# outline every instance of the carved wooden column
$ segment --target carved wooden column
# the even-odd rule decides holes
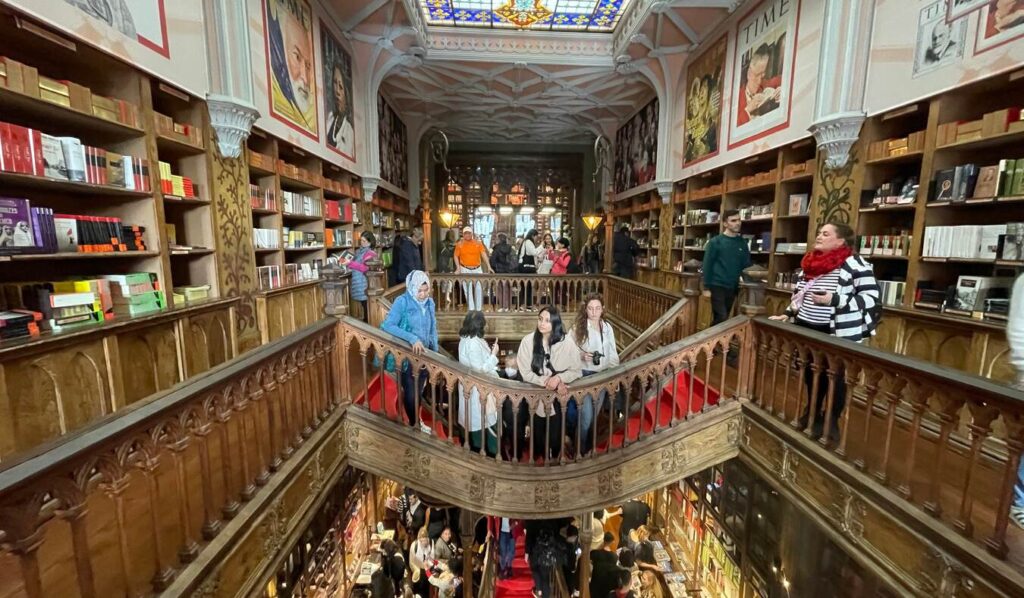
[[[612,270],[612,255],[615,221],[615,220],[611,213],[608,213],[605,219],[605,237],[604,246],[605,244],[603,271],[605,273],[610,273]]]
[[[381,319],[377,308],[378,302],[383,294],[386,285],[385,278],[385,273],[382,268],[382,264],[380,260],[374,259],[367,262],[368,270],[366,274],[368,283],[367,288],[367,319],[368,324],[375,327],[379,327],[381,323]]]
[[[590,598],[589,591],[589,582],[591,574],[591,563],[590,554],[593,537],[592,531],[593,513],[588,511],[580,517],[579,542],[582,549],[579,564],[579,575],[578,586],[581,598]]]
[[[422,186],[420,194],[420,202],[422,209],[422,228],[424,237],[421,245],[421,249],[423,253],[422,260],[425,272],[435,272],[434,255],[433,231],[431,225],[432,221],[431,191],[429,185],[428,177],[424,174],[422,181]]]

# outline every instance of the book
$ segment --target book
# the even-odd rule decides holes
[[[994,277],[961,275],[958,279],[954,296],[947,306],[949,310],[964,312],[969,316],[971,312],[983,310],[986,298],[993,288],[1010,288],[1013,283],[1013,278],[1007,277]]]
[[[61,140],[53,135],[42,134],[41,139],[44,168],[44,175],[48,177],[60,179],[68,179],[69,177]]]
[[[992,198],[998,196],[999,169],[998,165],[980,167],[972,196],[972,198]]]
[[[61,143],[67,174],[67,178],[72,181],[82,182],[86,182],[86,163],[84,147],[80,140],[74,137],[58,137]]]
[[[1011,186],[1013,173],[1015,168],[1015,160],[1005,159],[1000,159],[998,166],[997,189],[997,196],[1005,196],[1010,195]]]
[[[33,233],[33,223],[30,204],[27,199],[13,198],[0,198],[0,253],[19,253],[36,249],[36,242]]]
[[[936,173],[935,186],[935,192],[933,201],[952,201],[954,192],[955,169],[940,170]]]
[[[789,195],[789,215],[799,215],[806,214],[807,212],[809,198],[809,194],[805,193],[797,193]]]

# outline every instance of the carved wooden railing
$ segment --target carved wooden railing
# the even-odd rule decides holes
[[[649,327],[676,304],[683,295],[634,281],[614,276],[605,276],[606,282],[604,293],[605,307],[606,312],[613,313],[635,329],[638,334]]]
[[[201,545],[216,537],[224,520],[237,516],[242,506],[340,404],[335,348],[336,320],[324,320],[211,370],[205,376],[149,398],[41,448],[36,453],[5,464],[0,472],[0,541],[7,574],[0,576],[0,594],[44,598],[55,596],[143,596],[166,588],[178,570],[198,556]]]
[[[1024,393],[976,376],[821,335],[790,325],[758,319],[753,325],[756,356],[751,377],[752,402],[767,415],[797,430],[829,453],[846,462],[928,516],[950,527],[964,538],[981,541],[994,556],[1007,558],[1008,512],[1024,442]],[[845,384],[846,409],[834,415],[833,406]],[[823,396],[823,418],[806,416],[820,411]]]
[[[680,299],[666,312],[653,323],[620,353],[620,360],[624,361],[635,358],[648,352],[674,342],[695,333],[697,302],[685,297]]]
[[[498,578],[498,556],[496,548],[497,538],[492,537],[487,539],[484,548],[484,559],[480,585],[476,594],[476,598],[494,598],[496,591],[496,585]]]
[[[528,467],[578,462],[620,450],[635,442],[689,420],[744,393],[749,381],[743,376],[744,369],[732,370],[717,356],[732,344],[749,347],[750,320],[734,319],[616,367],[571,383],[563,394],[540,387],[481,374],[430,351],[416,355],[405,342],[356,320],[341,319],[342,346],[345,350],[342,389],[353,397],[355,405],[393,422],[428,431],[438,440],[468,453],[469,412],[494,413],[498,451],[489,454],[483,441],[475,451],[491,459]],[[578,424],[574,429],[567,421],[569,408],[580,414],[588,402],[594,413],[593,422],[608,421],[608,426],[592,425],[586,437]],[[410,376],[414,387],[409,398],[413,420],[406,415],[405,396],[398,372],[404,367],[420,376]],[[460,385],[468,402],[477,390],[476,402],[459,417],[457,404]],[[526,432],[536,423],[554,431],[548,434]],[[741,365],[753,356],[742,350],[739,357]],[[534,414],[548,413],[534,423]],[[587,453],[586,446],[596,447]]]
[[[466,290],[475,292],[475,287],[479,285],[484,305],[482,312],[517,311],[551,305],[557,306],[563,314],[575,312],[583,300],[591,293],[605,293],[607,277],[592,275],[532,275],[498,274],[463,275],[455,274],[431,274],[432,295],[439,313],[456,312],[465,313],[468,309]]]

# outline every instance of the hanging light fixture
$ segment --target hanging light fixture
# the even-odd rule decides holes
[[[445,228],[452,228],[457,221],[458,215],[446,207],[439,212],[439,217],[442,224]]]
[[[589,231],[594,231],[599,225],[603,218],[600,214],[589,214],[582,217],[583,222]]]

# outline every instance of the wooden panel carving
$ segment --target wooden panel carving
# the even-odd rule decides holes
[[[228,310],[219,310],[196,315],[182,323],[185,328],[184,339],[186,371],[186,376],[193,376],[206,371],[230,359],[234,356],[230,326],[230,314]]]
[[[698,307],[697,326],[698,330],[703,330],[710,327],[713,317],[711,308],[710,299],[701,295],[698,299]]]
[[[123,382],[123,404],[127,405],[152,394],[169,388],[181,380],[178,365],[178,356],[176,328],[172,322],[155,327],[126,333],[116,336],[121,374]]]
[[[740,422],[738,404],[729,403],[716,410],[643,440],[618,453],[597,458],[590,462],[547,468],[523,468],[487,460],[480,455],[463,453],[424,435],[410,435],[404,427],[359,409],[349,409],[345,423],[351,464],[366,471],[413,486],[430,495],[476,511],[511,517],[532,517],[542,510],[549,518],[588,511],[652,490],[735,456]]]
[[[772,419],[747,417],[745,423],[747,432],[741,445],[741,458],[787,498],[824,524],[823,529],[850,555],[906,595],[925,597],[946,596],[1002,596],[1008,582],[1005,578],[988,577],[962,564],[969,541],[936,532],[927,539],[905,522],[911,517],[916,517],[915,528],[927,530],[932,525],[937,531],[941,525],[922,512],[908,516],[887,504],[878,502],[867,488],[869,482],[857,480],[863,475],[818,449],[793,442],[793,437],[801,434]],[[836,468],[846,472],[836,476]]]
[[[291,304],[291,294],[283,294],[270,297],[267,300],[267,308],[268,340],[272,341],[287,335],[294,330],[292,321],[293,315]]]

